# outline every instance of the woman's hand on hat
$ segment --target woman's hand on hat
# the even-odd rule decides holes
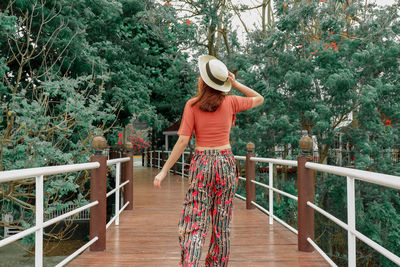
[[[166,173],[164,171],[160,171],[155,177],[153,184],[154,184],[154,187],[159,189],[161,188],[161,184],[162,180],[166,177]]]
[[[232,86],[235,86],[236,82],[235,76],[232,72],[228,71],[228,78],[230,81]]]

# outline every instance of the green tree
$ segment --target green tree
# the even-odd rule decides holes
[[[0,170],[6,170],[51,165],[70,164],[89,161],[90,141],[98,133],[110,138],[134,116],[138,114],[154,128],[159,130],[169,122],[174,120],[180,111],[174,100],[184,103],[193,74],[192,69],[186,61],[187,56],[177,47],[189,40],[193,31],[186,23],[176,20],[173,10],[149,1],[123,0],[119,1],[54,0],[45,1],[31,0],[17,0],[0,2],[0,107]],[[49,214],[72,203],[80,205],[86,204],[88,171],[74,174],[62,175],[45,179],[45,213]],[[34,194],[34,182],[30,180],[0,184],[1,203],[0,212],[13,212],[18,221],[17,228],[23,229],[33,224]],[[47,232],[48,239],[66,239],[73,225],[68,226],[63,232]],[[27,237],[23,241],[32,244],[32,237]]]
[[[258,108],[242,114],[240,128],[235,129],[234,136],[240,145],[239,151],[243,151],[244,144],[253,141],[260,156],[268,156],[267,150],[276,145],[297,147],[300,136],[300,130],[307,130],[309,134],[316,136],[318,141],[319,162],[324,162],[337,140],[335,129],[347,120],[353,120],[344,133],[343,141],[352,144],[355,154],[355,167],[399,175],[399,165],[388,152],[395,149],[399,146],[399,56],[399,20],[398,5],[379,7],[358,2],[349,3],[338,1],[317,2],[313,1],[276,1],[276,25],[265,33],[256,30],[249,35],[249,54],[237,55],[234,61],[240,71],[237,77],[264,95],[264,105]],[[398,251],[398,245],[390,237],[398,236],[399,204],[399,195],[391,191],[361,182],[357,187],[357,229],[394,252]],[[317,181],[317,203],[321,206],[346,222],[346,213],[343,208],[346,204],[345,188],[341,177],[319,175]],[[317,233],[321,233],[319,243],[338,264],[345,264],[347,251],[344,234],[335,236],[338,227],[317,216]],[[358,259],[361,265],[376,265],[387,266],[391,264],[389,260],[372,252],[366,245],[359,241]]]

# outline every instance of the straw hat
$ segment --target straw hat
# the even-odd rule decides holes
[[[198,63],[200,74],[205,83],[214,89],[225,92],[229,92],[231,89],[231,83],[228,77],[228,69],[224,63],[213,56],[207,55],[203,55],[199,57]]]

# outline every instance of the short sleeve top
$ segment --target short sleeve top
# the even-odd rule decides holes
[[[179,130],[178,131],[178,135],[183,135],[190,136],[190,140],[193,135],[193,131],[195,132],[196,146],[221,146],[229,143],[229,137],[231,126],[235,125],[236,117],[236,113],[242,111],[250,109],[252,105],[252,98],[235,95],[227,95],[222,102],[216,111],[212,112],[201,111],[197,106],[197,104],[193,106],[190,105],[197,99],[195,98],[190,99],[186,102]]]

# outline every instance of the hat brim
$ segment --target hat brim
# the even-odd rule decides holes
[[[231,89],[231,83],[229,79],[225,81],[223,85],[219,85],[215,83],[208,77],[206,69],[206,65],[210,60],[215,59],[217,59],[213,56],[209,55],[204,55],[199,57],[198,64],[200,74],[204,82],[211,87],[216,90],[222,91],[225,92],[229,92]]]

